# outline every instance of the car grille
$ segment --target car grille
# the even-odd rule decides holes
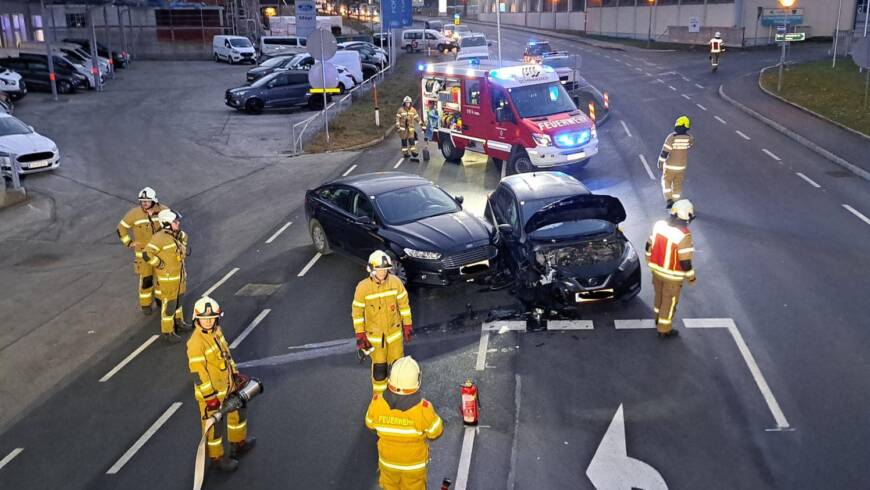
[[[17,157],[18,162],[22,163],[26,163],[40,161],[49,159],[53,157],[53,152],[39,152],[29,154],[21,155]]]
[[[449,256],[442,260],[442,266],[447,269],[457,268],[464,265],[489,259],[496,255],[496,249],[492,246],[489,245],[472,249]]]
[[[594,276],[581,278],[577,278],[578,283],[583,287],[587,289],[593,289],[600,288],[608,282],[609,275],[602,275],[600,276]]]
[[[253,57],[253,54],[251,53],[242,53],[242,57],[246,59],[249,59]]]

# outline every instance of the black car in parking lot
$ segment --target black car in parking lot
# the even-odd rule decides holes
[[[287,70],[294,66],[294,59],[300,55],[289,54],[291,55],[282,55],[273,57],[266,60],[261,63],[256,67],[249,70],[246,75],[246,79],[249,84],[265,76],[280,70]]]
[[[503,179],[487,200],[486,217],[497,227],[500,236],[499,263],[500,275],[512,278],[520,299],[527,307],[546,308],[554,310],[571,309],[583,303],[612,299],[628,300],[639,293],[641,285],[639,259],[633,247],[618,226],[627,217],[620,201],[612,196],[592,194],[581,182],[562,172],[536,172],[513,175]]]
[[[16,58],[0,58],[0,66],[19,73],[29,90],[46,91],[51,91],[50,73],[48,66],[47,55],[28,54],[22,53]],[[53,59],[56,85],[58,92],[64,94],[73,92],[80,88],[86,88],[88,84],[88,79],[76,71],[74,67],[56,55]]]
[[[318,94],[313,95],[309,93],[311,88],[308,79],[308,72],[299,70],[277,72],[267,75],[250,85],[227,90],[225,94],[225,103],[229,106],[253,114],[258,114],[266,108],[284,108],[305,105],[312,109],[320,108],[323,104],[322,96]]]
[[[456,281],[465,281],[489,277],[490,263],[497,254],[494,229],[483,220],[463,210],[461,197],[453,197],[431,182],[416,175],[398,172],[383,172],[340,178],[306,192],[305,211],[312,240],[317,251],[324,255],[337,250],[363,263],[374,250],[382,249],[394,258],[396,275],[408,282],[427,285],[444,286]]]
[[[113,50],[111,53],[111,57],[113,65],[118,68],[126,68],[129,63],[129,54],[123,50]],[[82,47],[85,52],[91,53],[91,42],[89,39],[77,38],[67,38],[62,41],[66,43],[76,44]],[[109,51],[107,47],[99,43],[96,43],[98,56],[109,59]]]

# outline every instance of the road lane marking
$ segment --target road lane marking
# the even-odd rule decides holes
[[[770,151],[766,149],[762,149],[763,152],[773,159],[777,161],[781,161],[781,159],[776,155]]]
[[[700,104],[696,103],[696,106],[700,108],[701,110],[706,111],[707,111],[707,108]]]
[[[272,243],[277,237],[291,225],[292,225],[292,222],[288,222],[280,228],[268,239],[267,239],[265,243],[268,244]]]
[[[547,320],[547,330],[551,330],[555,331],[560,330],[593,330],[594,328],[592,320]]]
[[[4,467],[22,452],[24,448],[15,448],[6,456],[0,461],[0,470]]]
[[[632,137],[632,135],[629,129],[626,124],[623,120],[620,120],[620,122],[626,133],[628,137]]]
[[[657,77],[656,82],[661,83],[665,83],[663,79],[659,78],[658,79]]]
[[[627,489],[640,488],[648,490],[668,490],[667,484],[659,472],[651,465],[639,459],[628,456],[623,404],[621,402],[586,470],[586,475],[596,489]]]
[[[638,67],[634,67],[635,70],[641,72],[643,71],[642,68]]]
[[[702,89],[704,88],[704,86],[700,84],[696,83],[694,85],[699,88]]]
[[[688,100],[691,100],[691,97],[686,94],[681,94],[682,97]]]
[[[739,130],[735,130],[736,133],[740,136],[746,140],[751,140],[751,138]]]
[[[518,439],[519,423],[521,403],[521,377],[519,374],[515,374],[515,395],[514,399],[515,403],[515,413],[514,430],[512,440],[510,466],[507,483],[507,490],[513,490],[516,488],[516,467],[518,460]]]
[[[867,224],[870,225],[870,218],[869,218],[860,212],[855,209],[851,206],[847,204],[842,204],[843,207],[848,211],[863,221]]]
[[[733,320],[729,318],[708,318],[706,319],[684,319],[683,322],[686,328],[724,328],[729,331],[746,363],[755,382],[762,394],[777,424],[776,430],[785,430],[791,428],[787,420],[743,337]]]
[[[796,172],[797,175],[805,181],[811,185],[816,188],[820,188],[821,186],[817,183],[808,177],[804,174],[800,172]]]
[[[632,319],[630,320],[614,320],[615,329],[619,330],[642,329],[655,329],[656,327],[655,321],[651,319]]]
[[[271,309],[265,309],[259,313],[257,317],[253,320],[251,322],[231,344],[229,349],[235,349],[256,327],[266,316],[270,313]]]
[[[319,259],[322,255],[318,251],[313,257],[304,267],[297,275],[297,277],[303,277],[314,265]]]
[[[350,174],[357,166],[357,164],[354,164],[343,173],[342,176],[346,176]]]
[[[501,334],[511,331],[522,331],[526,330],[526,321],[507,320],[505,321],[487,322],[482,324],[481,331],[481,336],[478,350],[478,354],[475,368],[476,372],[485,370],[486,364],[486,356],[488,348],[489,338],[490,332],[495,332]]]
[[[681,77],[684,81],[689,82],[690,82],[690,79],[686,77],[681,75]]]
[[[182,405],[182,402],[174,402],[152,425],[134,444],[131,448],[126,451],[121,457],[105,474],[117,474],[123,467],[148,441],[166,422]]]
[[[230,271],[218,281],[209,289],[203,293],[203,296],[208,296],[217,289],[236,273],[239,271],[239,268],[234,268]]]
[[[669,88],[673,91],[677,91],[677,89],[673,86],[672,85],[668,85]]]
[[[393,168],[395,169],[399,167],[403,162],[404,161],[404,157],[402,158],[400,158],[396,164],[395,164]]]
[[[725,120],[718,116],[714,116],[714,118],[718,121],[723,124],[727,124],[727,122]]]
[[[651,180],[655,180],[655,177],[653,173],[644,156],[644,155],[640,154],[639,157],[647,173]]]
[[[474,442],[477,429],[476,427],[465,427],[459,463],[455,480],[456,484],[456,490],[466,490],[467,487]]]
[[[107,373],[99,380],[100,383],[104,383],[110,379],[150,345],[158,339],[160,335],[154,334],[141,345]]]

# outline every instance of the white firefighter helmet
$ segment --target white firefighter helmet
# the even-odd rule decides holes
[[[412,102],[412,100],[410,96],[405,96],[403,100],[403,104],[411,104]]]
[[[388,254],[381,250],[377,250],[369,256],[367,264],[368,271],[373,274],[377,270],[389,270],[393,268],[392,260]]]
[[[721,33],[718,31],[716,32],[715,32],[714,36],[715,38],[719,38],[721,37]]]
[[[204,296],[197,300],[194,306],[193,317],[194,320],[201,318],[218,318],[224,315],[217,301],[208,296]]]
[[[672,205],[670,210],[671,214],[681,220],[686,221],[690,221],[694,218],[695,214],[693,204],[687,199],[682,199],[677,201]]]
[[[388,381],[388,387],[391,392],[402,395],[413,394],[419,390],[421,382],[421,375],[418,363],[411,356],[405,356],[397,360],[393,363]]]
[[[175,212],[169,209],[162,209],[157,215],[157,220],[164,228],[168,228],[174,221],[179,220],[181,216]]]
[[[139,201],[151,201],[155,203],[159,202],[157,197],[156,192],[153,188],[149,187],[145,187],[139,191],[138,198]]]

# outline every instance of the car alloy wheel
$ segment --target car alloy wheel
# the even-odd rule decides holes
[[[214,60],[216,63],[220,62],[220,59],[218,54],[216,53],[214,53]]]
[[[253,98],[248,100],[245,105],[246,111],[251,114],[258,114],[262,112],[264,104],[261,100]]]
[[[513,161],[512,168],[515,174],[526,173],[533,171],[534,167],[530,159],[527,154],[523,153],[514,157]]]
[[[57,83],[57,89],[59,93],[63,94],[67,94],[72,92],[72,86],[70,82],[66,80],[58,80]]]
[[[316,220],[312,220],[309,227],[311,238],[317,252],[323,255],[329,255],[331,252],[329,241],[320,223]]]

